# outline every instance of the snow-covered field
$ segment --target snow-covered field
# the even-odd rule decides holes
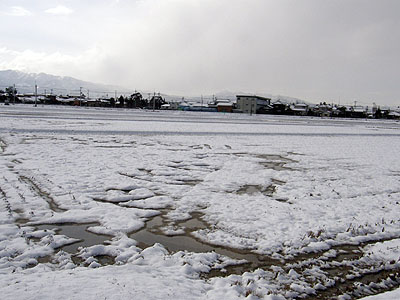
[[[98,109],[22,105],[2,106],[0,110],[0,291],[3,299],[213,299],[293,299],[297,297],[313,299],[353,299],[399,287],[400,255],[400,121],[330,119],[230,114]],[[243,265],[245,258],[252,258],[251,264]],[[397,289],[390,296],[397,300]]]

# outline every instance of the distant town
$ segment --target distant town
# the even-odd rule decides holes
[[[232,113],[259,114],[287,115],[306,116],[350,118],[362,118],[391,119],[400,120],[400,106],[396,107],[382,107],[375,104],[371,106],[365,106],[357,105],[356,101],[353,105],[344,105],[322,102],[318,104],[308,104],[304,102],[298,101],[290,103],[286,101],[278,99],[274,101],[270,98],[250,94],[236,95],[236,101],[227,99],[219,99],[216,97],[206,103],[192,101],[188,101],[183,98],[171,101],[167,101],[159,94],[149,94],[146,99],[140,92],[135,92],[128,96],[102,97],[90,98],[80,91],[77,95],[55,95],[46,93],[44,94],[20,94],[14,86],[10,86],[0,91],[0,103],[7,105],[19,103],[27,104],[62,105],[96,107],[113,107],[135,109],[171,110]]]

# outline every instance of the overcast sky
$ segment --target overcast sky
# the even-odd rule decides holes
[[[313,102],[325,101],[347,103],[354,102],[400,105],[400,0],[171,0],[50,0],[0,0],[0,69],[14,69],[30,72],[70,76],[89,81],[121,85],[133,89],[146,90],[179,95],[205,95],[227,90],[234,92],[265,93],[296,97]]]

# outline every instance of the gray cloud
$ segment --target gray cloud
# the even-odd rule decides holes
[[[97,81],[121,84],[134,88],[181,94],[203,94],[226,90],[283,94],[315,101],[343,101],[378,102],[398,105],[399,88],[395,79],[399,77],[400,20],[397,16],[400,6],[399,1],[345,0],[326,1],[312,0],[295,1],[251,0],[219,0],[177,0],[113,1],[101,1],[94,7],[83,1],[67,1],[74,10],[68,21],[53,19],[53,30],[44,29],[46,19],[33,25],[47,38],[39,47],[32,40],[25,46],[33,51],[59,52],[60,63],[54,63],[57,56],[52,55],[53,62],[41,63],[48,69],[39,71],[50,71]]]

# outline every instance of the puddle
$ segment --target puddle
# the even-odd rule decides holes
[[[206,252],[214,252],[238,260],[245,260],[246,263],[228,266],[223,269],[213,269],[207,273],[200,274],[201,278],[208,279],[214,277],[221,277],[233,274],[241,275],[245,272],[251,272],[259,268],[270,271],[278,277],[279,271],[274,271],[273,265],[287,273],[292,269],[301,274],[306,273],[315,268],[319,268],[325,272],[327,278],[335,280],[335,284],[331,286],[326,286],[324,290],[318,290],[316,294],[310,295],[301,295],[305,299],[332,299],[347,292],[354,299],[368,295],[357,287],[357,282],[367,284],[380,282],[388,277],[393,278],[393,286],[400,286],[400,267],[389,270],[381,270],[372,265],[360,266],[360,261],[364,254],[362,250],[366,243],[359,245],[352,245],[346,244],[334,246],[325,251],[299,254],[290,259],[280,260],[264,255],[258,255],[248,250],[233,249],[228,247],[218,246],[203,242],[195,238],[191,233],[196,230],[208,228],[208,224],[201,219],[203,215],[198,212],[191,214],[191,219],[175,223],[174,225],[184,229],[185,234],[169,236],[163,233],[161,227],[171,225],[160,214],[147,222],[145,228],[128,236],[138,241],[138,247],[143,249],[158,243],[162,244],[169,252],[188,251],[197,253]],[[304,282],[312,286],[316,284],[317,277],[304,276]],[[335,249],[335,255],[325,255]],[[389,289],[381,287],[379,293]],[[353,276],[356,272],[360,275]],[[253,187],[247,187],[252,191]],[[282,287],[284,292],[288,290]]]
[[[300,274],[305,274],[314,268],[319,268],[326,274],[327,278],[335,280],[335,284],[328,286],[323,290],[319,290],[313,295],[302,295],[301,299],[319,299],[324,300],[333,299],[342,294],[347,293],[353,299],[368,295],[360,288],[358,282],[367,286],[372,283],[379,283],[389,278],[391,283],[385,287],[378,287],[374,293],[385,291],[400,286],[400,268],[395,265],[390,269],[380,269],[373,265],[364,265],[359,263],[365,253],[361,250],[365,245],[380,242],[373,241],[356,245],[345,244],[334,246],[325,251],[299,254],[290,259],[282,260],[275,259],[265,255],[259,255],[247,250],[243,250],[209,244],[196,239],[191,233],[200,229],[210,228],[208,224],[202,220],[203,214],[199,212],[193,212],[189,219],[173,223],[176,227],[184,229],[184,234],[176,235],[167,235],[162,232],[162,227],[171,225],[171,221],[164,217],[167,211],[160,215],[156,216],[147,221],[145,228],[130,234],[129,237],[136,240],[140,248],[144,249],[158,243],[162,244],[169,252],[186,251],[198,253],[214,252],[238,260],[245,260],[246,263],[228,266],[223,269],[213,269],[209,272],[200,274],[201,278],[208,279],[214,277],[221,277],[236,274],[240,275],[246,272],[251,272],[259,268],[266,270],[277,276],[281,270],[286,273],[293,269]],[[97,223],[75,224],[70,223],[66,224],[48,224],[35,226],[39,229],[48,230],[56,228],[57,233],[81,240],[78,242],[58,248],[75,255],[80,247],[86,247],[104,243],[111,237],[103,235],[98,235],[87,231],[87,227],[99,225]],[[101,255],[93,257],[102,265],[111,265],[115,263],[114,258],[106,255]],[[317,278],[310,276],[304,276],[304,282],[312,286],[316,284]],[[79,257],[72,255],[72,259],[76,265],[81,265],[85,262]],[[38,259],[38,261],[49,262],[51,258],[46,257]],[[274,271],[273,265],[276,266],[278,271]],[[288,291],[282,285],[283,292]]]
[[[258,255],[245,250],[235,249],[227,247],[212,245],[201,241],[192,236],[191,232],[209,227],[206,223],[199,218],[203,215],[197,212],[192,214],[190,219],[181,222],[177,222],[176,225],[185,229],[185,234],[179,235],[166,235],[159,229],[163,226],[167,225],[162,216],[157,216],[147,222],[145,228],[129,235],[129,237],[135,239],[138,243],[138,247],[144,249],[158,243],[162,244],[169,252],[174,253],[180,251],[186,251],[198,253],[214,252],[238,260],[245,260],[248,262],[238,265],[232,265],[227,267],[223,270],[215,269],[208,273],[203,275],[207,277],[224,276],[232,274],[241,274],[251,269],[255,269],[261,265],[268,267],[280,263],[277,260],[265,257],[262,258]]]
[[[177,224],[177,225],[182,227],[185,228],[185,232],[189,233],[200,229],[205,229],[209,227],[205,222],[201,220],[201,217],[203,217],[203,214],[199,212],[193,212],[192,214],[191,212],[191,217],[190,219],[175,223]]]
[[[66,245],[57,249],[62,250],[75,255],[78,251],[78,247],[88,247],[100,244],[104,244],[105,241],[110,239],[111,236],[96,234],[88,231],[86,228],[99,225],[99,223],[86,223],[82,224],[70,223],[64,223],[62,224],[45,224],[34,226],[39,230],[55,230],[58,235],[62,235],[81,240],[72,244]]]
[[[80,247],[90,247],[96,245],[105,244],[106,240],[110,240],[111,236],[96,234],[89,231],[86,229],[92,226],[98,226],[99,223],[92,222],[94,223],[86,223],[80,224],[74,223],[48,224],[36,225],[37,230],[54,230],[59,235],[64,235],[73,238],[78,239],[79,241],[66,245],[56,248],[56,251],[60,251],[62,250],[71,254],[71,258],[74,264],[87,266],[84,259],[78,256],[77,256]],[[111,256],[105,255],[96,255],[92,257],[95,258],[97,262],[103,266],[107,265],[111,265],[115,264],[115,258]],[[53,263],[53,259],[52,255],[37,259],[39,263]]]

